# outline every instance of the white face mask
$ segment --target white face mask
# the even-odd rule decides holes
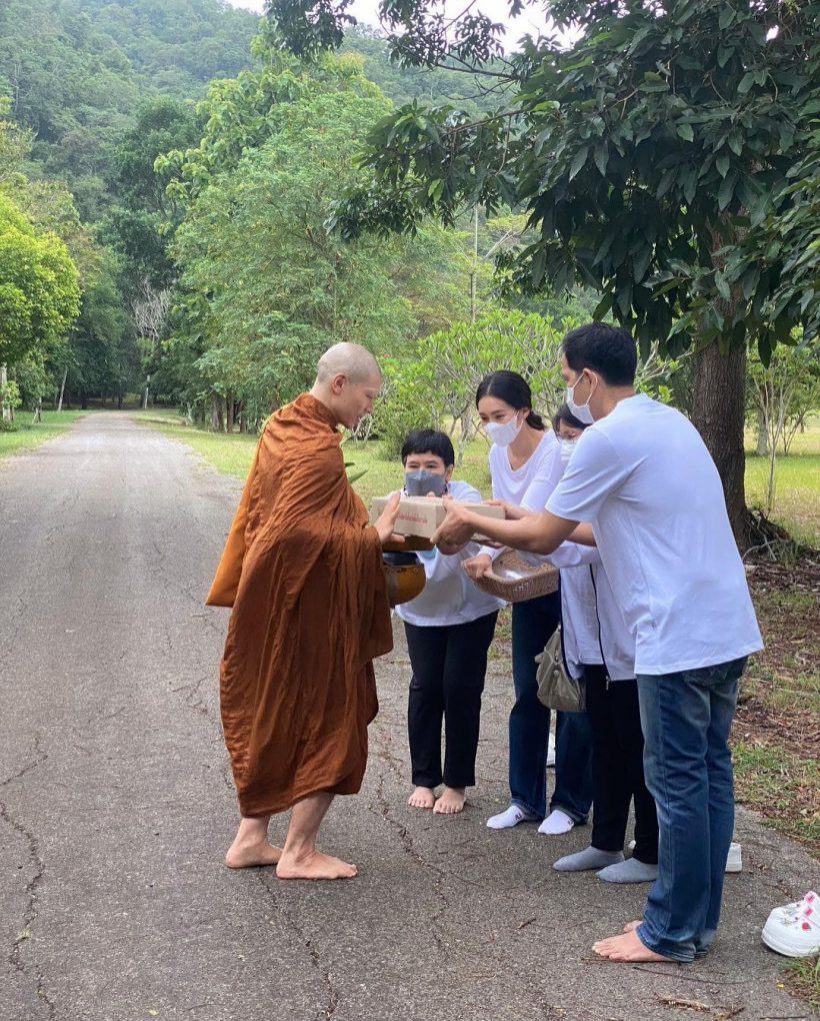
[[[500,447],[507,447],[516,439],[522,427],[523,423],[518,421],[518,414],[516,413],[505,423],[490,422],[485,425],[485,430],[490,440],[496,445]]]
[[[560,442],[560,454],[561,460],[564,465],[568,463],[577,442],[577,439],[563,438]]]
[[[589,403],[592,393],[591,389],[586,402],[582,405],[576,404],[574,400],[574,390],[583,377],[580,375],[573,385],[567,387],[566,394],[566,403],[572,415],[581,422],[587,425],[593,424],[595,420],[589,408]]]

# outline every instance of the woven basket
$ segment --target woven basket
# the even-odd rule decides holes
[[[546,562],[536,566],[527,561],[516,550],[506,550],[494,562],[491,569],[475,583],[481,590],[512,603],[525,601],[557,591],[559,584],[559,570]]]

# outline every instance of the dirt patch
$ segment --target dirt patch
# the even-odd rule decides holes
[[[806,551],[787,565],[763,559],[750,564],[749,582],[766,648],[752,660],[743,682],[733,732],[738,794],[738,800],[758,810],[776,827],[801,841],[817,854],[820,847],[820,640],[820,554]]]

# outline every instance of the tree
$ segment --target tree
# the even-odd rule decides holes
[[[57,343],[73,324],[79,310],[79,287],[77,270],[64,243],[54,234],[46,233],[38,236],[29,220],[9,199],[0,194],[0,363],[12,364],[38,349],[45,350]]]
[[[227,405],[220,424],[230,427],[234,402],[241,402],[253,421],[268,415],[271,406],[289,399],[308,383],[318,354],[332,342],[362,339],[374,349],[390,348],[416,327],[412,310],[393,282],[391,270],[405,244],[368,239],[348,246],[324,228],[333,202],[358,173],[354,165],[358,137],[387,109],[384,99],[359,94],[373,89],[365,81],[362,88],[307,89],[307,95],[276,109],[276,129],[260,148],[249,150],[234,170],[228,157],[227,172],[219,172],[213,163],[208,183],[191,197],[187,214],[175,237],[174,255],[182,269],[181,312],[176,329],[201,338],[202,348],[196,367],[201,386]]]
[[[754,314],[773,291],[770,276],[740,278],[731,262],[732,250],[773,215],[772,201],[791,166],[809,154],[811,141],[804,115],[818,96],[817,2],[788,5],[761,0],[672,0],[664,6],[559,0],[549,9],[560,25],[576,24],[583,34],[565,50],[548,39],[525,39],[505,76],[515,90],[496,114],[474,121],[452,107],[425,108],[415,102],[391,114],[369,135],[366,165],[375,175],[372,187],[352,193],[338,217],[345,237],[358,237],[364,230],[412,232],[426,215],[450,222],[460,209],[481,204],[491,212],[506,204],[526,207],[537,240],[500,260],[513,285],[525,291],[582,283],[602,293],[597,315],[608,313],[636,334],[644,354],[656,339],[671,356],[695,348],[693,417],[721,473],[731,522],[740,545],[747,544],[743,441],[746,344],[755,340],[765,354],[796,325],[809,324],[818,298],[778,305],[769,321]],[[425,0],[395,5],[384,0],[379,10],[392,31],[388,44],[401,59],[429,66],[445,63],[481,71],[499,52],[498,27],[475,13],[450,23]],[[303,53],[339,43],[346,20],[344,0],[273,0],[268,8],[290,48]]]

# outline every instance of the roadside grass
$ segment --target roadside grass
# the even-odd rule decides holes
[[[820,1015],[820,956],[808,958],[797,959],[789,963],[782,973],[786,984],[793,993],[808,1001],[814,1010]]]
[[[15,423],[18,429],[10,432],[0,431],[0,460],[10,455],[31,449],[52,438],[61,434],[75,421],[88,412],[81,411],[42,411],[42,422],[36,423],[32,422],[33,415],[29,412],[17,413]]]
[[[809,563],[787,566],[760,563],[752,566],[749,581],[766,647],[752,658],[743,679],[732,739],[738,801],[758,811],[770,825],[800,842],[820,857],[820,650],[817,639],[820,622],[820,568]]]

